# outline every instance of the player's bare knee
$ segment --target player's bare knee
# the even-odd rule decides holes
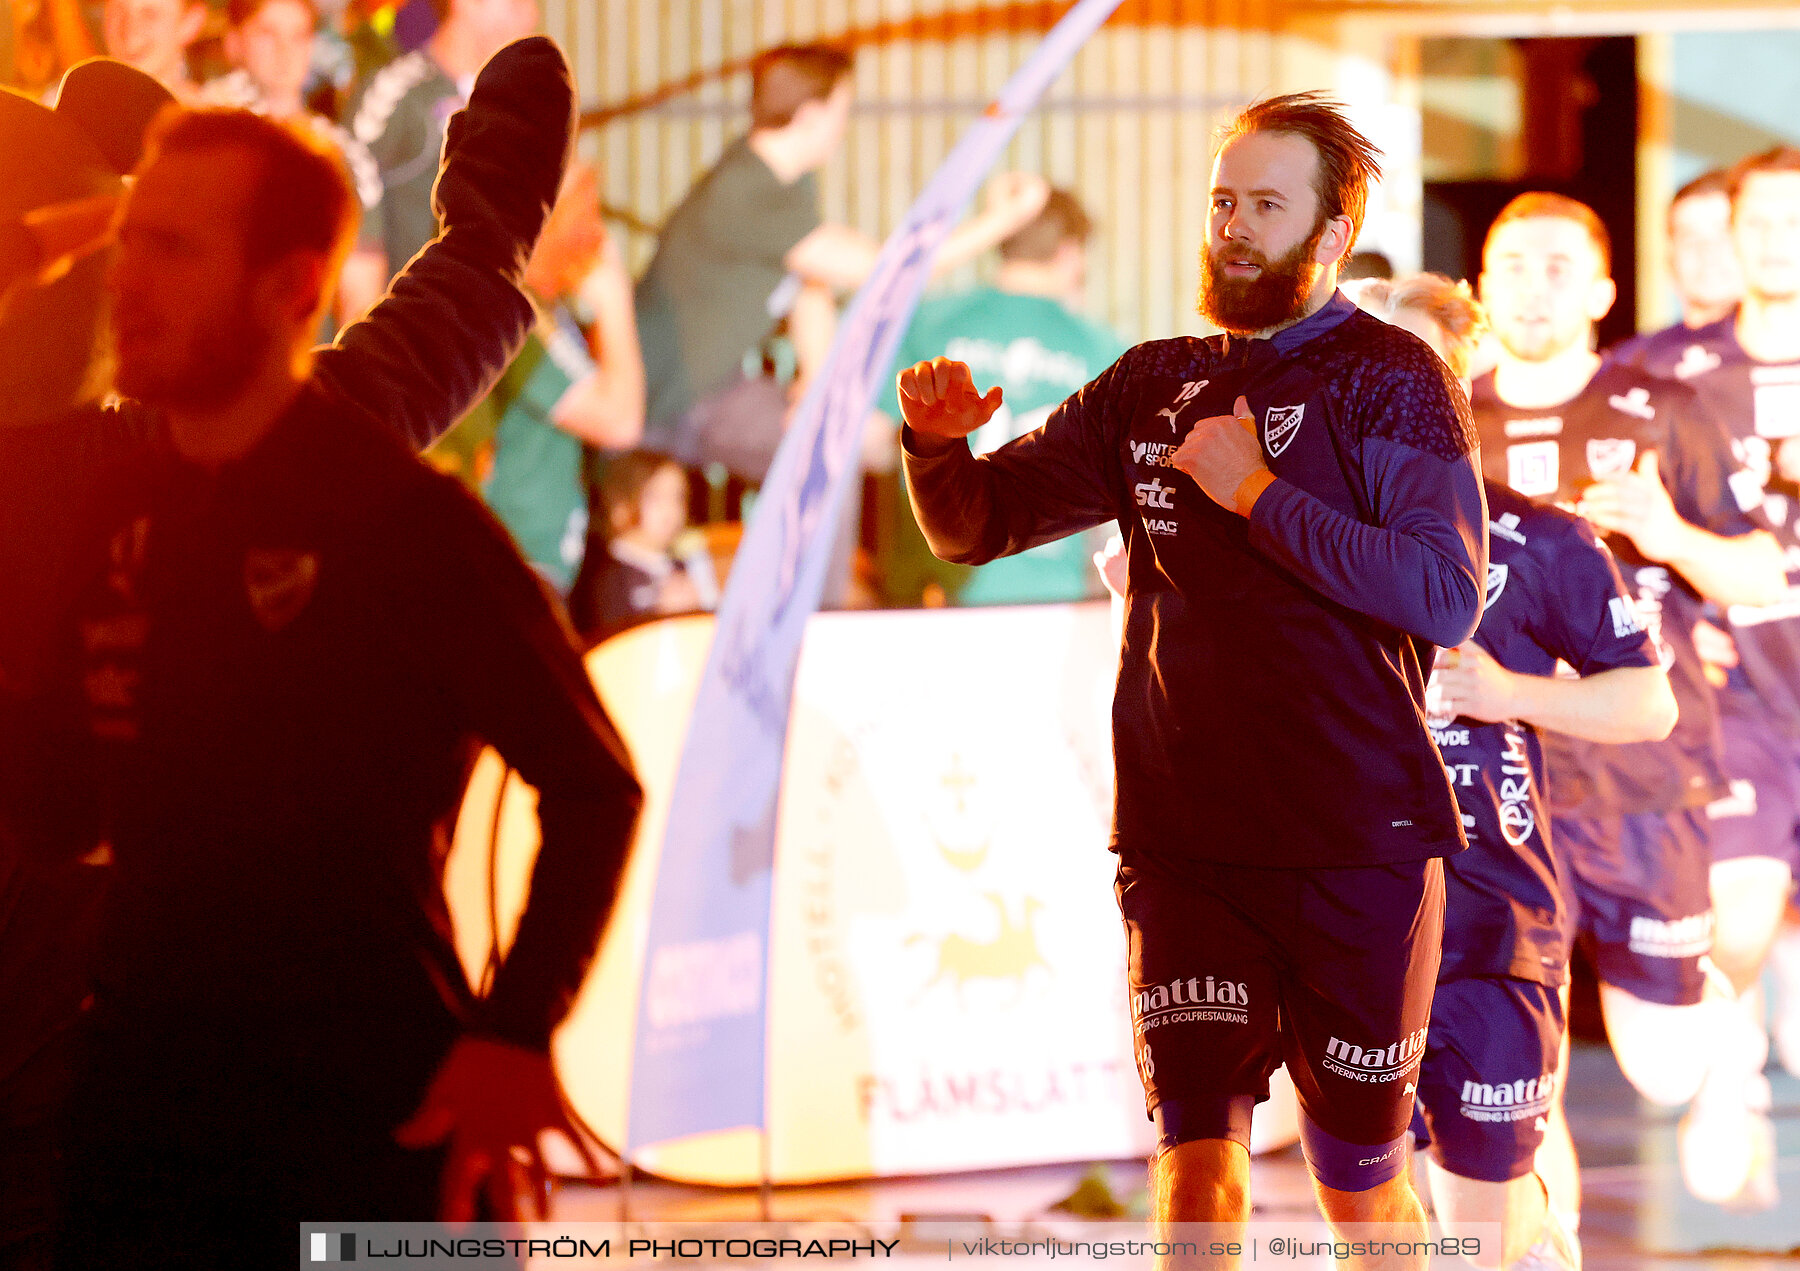
[[[1781,927],[1793,878],[1787,862],[1769,857],[1744,857],[1715,862],[1711,869],[1710,884],[1717,921],[1711,958],[1739,989],[1755,980]]]
[[[1711,1020],[1714,1008],[1710,1002],[1676,1006],[1645,1001],[1613,986],[1602,986],[1602,999],[1606,1024],[1616,1058],[1626,1078],[1643,1097],[1663,1107],[1683,1106],[1695,1096],[1709,1068],[1713,1051]]]
[[[1161,1146],[1151,1161],[1152,1185],[1157,1219],[1168,1222],[1205,1222],[1240,1221],[1249,1214],[1249,1164],[1247,1148],[1232,1139],[1199,1139]]]

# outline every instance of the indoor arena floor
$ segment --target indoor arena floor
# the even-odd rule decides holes
[[[1629,1088],[1605,1046],[1577,1045],[1569,1079],[1569,1115],[1582,1160],[1585,1201],[1581,1233],[1586,1271],[1763,1271],[1800,1266],[1800,1080],[1771,1065],[1778,1143],[1779,1204],[1759,1212],[1733,1212],[1692,1199],[1681,1184],[1676,1155],[1676,1114],[1646,1104]],[[1072,1192],[1091,1166],[1073,1164],[773,1190],[767,1216],[776,1220],[897,1223],[904,1214],[939,1220],[952,1217],[976,1230],[984,1218],[995,1235],[1051,1226],[1066,1239],[1071,1219],[1049,1208]],[[622,1200],[636,1221],[755,1221],[765,1216],[759,1191],[683,1187],[639,1179],[631,1187],[570,1185],[560,1192],[554,1217],[561,1220],[612,1220],[620,1217]],[[1256,1216],[1305,1222],[1317,1214],[1297,1146],[1254,1160],[1252,1185]],[[1122,1161],[1101,1165],[1116,1198],[1141,1209],[1145,1182],[1142,1161]]]

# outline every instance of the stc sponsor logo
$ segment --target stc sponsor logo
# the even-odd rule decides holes
[[[1653,957],[1684,958],[1705,955],[1712,949],[1715,915],[1710,911],[1671,920],[1662,920],[1640,915],[1632,917],[1627,944],[1631,952]]]
[[[1164,467],[1172,466],[1172,457],[1177,447],[1172,443],[1127,441],[1133,462],[1143,466]]]
[[[1364,1048],[1333,1036],[1329,1039],[1323,1063],[1326,1068],[1340,1076],[1360,1082],[1383,1083],[1396,1080],[1416,1067],[1425,1047],[1427,1028],[1420,1028],[1401,1040],[1384,1047]]]
[[[1218,979],[1210,976],[1179,978],[1137,991],[1132,998],[1133,1015],[1139,1032],[1166,1024],[1190,1022],[1248,1023],[1248,986],[1243,982]]]
[[[1504,731],[1505,747],[1501,756],[1501,778],[1498,789],[1501,832],[1508,843],[1516,848],[1525,844],[1535,830],[1535,816],[1532,805],[1531,769],[1523,735],[1509,728]]]
[[[1492,1084],[1465,1079],[1461,1093],[1461,1115],[1472,1120],[1489,1123],[1509,1122],[1534,1119],[1547,1113],[1551,1106],[1555,1089],[1555,1073],[1548,1072],[1534,1078]]]
[[[1150,482],[1137,483],[1134,488],[1137,504],[1142,508],[1174,509],[1174,488],[1163,484],[1160,478],[1153,478]]]
[[[1173,434],[1180,435],[1178,420],[1183,409],[1209,384],[1209,379],[1184,383],[1176,398],[1165,408],[1157,412],[1156,418],[1167,418]]]

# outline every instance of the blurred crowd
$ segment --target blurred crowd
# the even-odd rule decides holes
[[[634,280],[601,205],[599,172],[577,162],[529,268],[528,285],[539,305],[539,328],[494,393],[431,452],[430,460],[476,488],[591,641],[652,615],[711,608],[774,448],[830,348],[839,304],[872,269],[881,245],[849,226],[822,222],[815,174],[841,148],[851,105],[851,55],[833,45],[771,49],[755,61],[749,126],[666,218],[647,268]],[[312,127],[343,155],[363,205],[362,231],[343,267],[324,338],[368,309],[403,265],[439,232],[430,197],[447,120],[465,101],[476,70],[493,51],[539,24],[537,0],[408,0],[402,4],[322,0],[35,0],[15,5],[0,70],[15,87],[48,97],[63,67],[103,52],[154,76],[186,103],[238,106]],[[1009,173],[994,180],[983,208],[950,235],[936,263],[941,273],[997,250],[991,283],[926,302],[901,357],[949,347],[1004,385],[1010,408],[982,440],[991,447],[1027,431],[1125,348],[1120,337],[1080,315],[1091,221],[1077,200],[1035,176]],[[907,514],[898,461],[898,410],[889,392],[869,421],[863,484],[841,531],[825,603],[836,606],[927,605],[1078,599],[1099,594],[1083,541],[1046,548],[977,572],[936,562]]]

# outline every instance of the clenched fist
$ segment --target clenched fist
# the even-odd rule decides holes
[[[1245,397],[1237,397],[1233,414],[1207,417],[1198,421],[1170,459],[1170,464],[1190,476],[1212,500],[1227,510],[1248,516],[1256,500],[1274,479],[1267,467],[1255,432],[1255,422]]]
[[[1462,716],[1485,722],[1499,722],[1513,717],[1518,705],[1514,694],[1517,677],[1502,667],[1480,646],[1469,639],[1456,649],[1438,649],[1431,685],[1444,714],[1449,717]]]
[[[984,395],[976,392],[968,365],[941,357],[928,362],[921,362],[903,370],[897,375],[897,386],[902,415],[906,424],[919,434],[941,441],[950,441],[966,437],[988,422],[1002,403],[1002,390],[996,385]]]

